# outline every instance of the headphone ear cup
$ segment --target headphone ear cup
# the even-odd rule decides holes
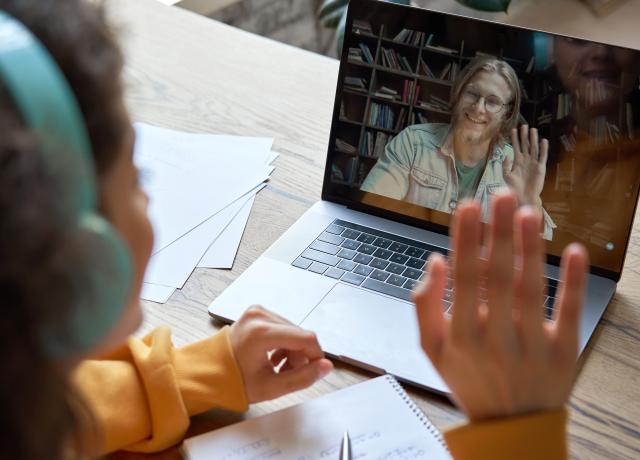
[[[97,214],[90,214],[83,217],[74,234],[75,257],[72,264],[74,271],[71,275],[72,289],[75,295],[72,301],[72,309],[62,325],[45,331],[46,347],[54,357],[62,357],[88,350],[98,344],[116,324],[128,306],[133,276],[131,258],[127,247],[118,234],[106,220]]]

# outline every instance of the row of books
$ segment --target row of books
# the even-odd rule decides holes
[[[375,132],[370,131],[366,131],[365,135],[364,140],[361,144],[360,154],[364,156],[374,158],[380,158],[386,146],[390,139],[389,135],[381,131]]]
[[[576,98],[588,106],[595,105],[613,97],[616,92],[617,88],[611,86],[611,85],[599,80],[591,79],[593,80],[588,80],[583,95],[578,90],[576,93]]]
[[[409,118],[409,125],[420,124],[424,124],[428,123],[428,119],[427,118],[422,112],[418,111],[412,111]]]
[[[423,42],[424,37],[426,36],[426,32],[419,32],[414,30],[408,29],[403,29],[392,39],[395,41],[416,46],[421,46]],[[433,39],[433,34],[429,34],[424,44],[430,45]]]
[[[410,104],[414,104],[417,102],[420,92],[421,88],[422,87],[412,80],[404,80],[402,102]]]
[[[347,158],[342,167],[338,166],[335,162],[332,165],[332,170],[331,174],[334,181],[338,181],[350,183],[360,183],[362,178],[359,176],[364,176],[365,172],[359,170],[363,169],[359,167],[358,156],[353,156],[355,157]]]
[[[370,126],[378,127],[390,130],[394,130],[395,115],[393,109],[389,106],[385,104],[379,104],[375,102],[372,102],[370,108],[369,114],[369,118],[368,122]]]
[[[359,34],[363,34],[361,33],[367,34],[374,35],[371,25],[368,21],[354,19],[352,25],[352,29],[354,33]]]
[[[360,43],[357,47],[350,47],[348,53],[348,60],[352,62],[358,62],[370,64],[373,64],[374,60],[373,56],[368,46],[364,43]]]
[[[443,80],[447,80],[454,81],[457,76],[459,71],[459,67],[458,63],[454,63],[450,62],[445,65],[440,71],[436,73],[432,71],[432,70],[423,59],[420,59],[420,69],[424,75],[430,78]]]
[[[557,110],[556,119],[560,120],[571,114],[573,102],[570,94],[566,93],[562,93],[557,95]]]
[[[405,71],[410,73],[414,71],[411,65],[406,57],[397,52],[393,49],[388,49],[383,47],[381,56],[382,60],[382,65],[386,67],[390,68],[394,70],[400,70]]]
[[[367,93],[368,84],[366,79],[361,77],[357,77],[345,76],[344,82],[345,88],[355,91]]]

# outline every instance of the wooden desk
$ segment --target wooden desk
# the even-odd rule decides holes
[[[146,320],[140,334],[165,323],[173,328],[175,344],[182,345],[213,334],[219,326],[211,321],[207,313],[208,304],[244,270],[315,201],[319,200],[339,62],[246,33],[180,9],[164,6],[153,0],[117,0],[111,2],[112,17],[122,28],[121,35],[128,61],[125,73],[128,89],[127,101],[134,119],[186,131],[220,133],[275,137],[274,149],[280,153],[274,176],[265,190],[258,195],[232,271],[196,269],[183,290],[176,293],[165,306],[144,302]],[[570,405],[571,412],[570,441],[572,455],[577,458],[638,458],[640,453],[640,235],[636,230],[633,235],[623,278],[615,297],[583,357],[583,364]],[[350,366],[337,363],[335,372],[309,389],[277,400],[256,405],[244,416],[215,411],[195,418],[190,435],[235,421],[279,409],[373,376]],[[462,415],[444,399],[422,391],[409,389],[409,393],[440,429],[463,419]],[[175,460],[180,457],[175,448],[151,457]],[[121,459],[146,458],[134,454],[118,453],[111,457]]]

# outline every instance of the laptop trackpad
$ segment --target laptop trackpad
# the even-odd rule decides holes
[[[447,388],[431,365],[419,344],[419,335],[414,305],[358,288],[339,283],[331,290],[302,323],[302,327],[316,332],[323,348],[329,353],[356,361],[407,380],[443,392],[448,392]]]

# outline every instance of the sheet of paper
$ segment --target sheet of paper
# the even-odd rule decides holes
[[[244,206],[257,192],[261,185],[259,185],[214,215],[202,222],[192,230],[152,256],[150,259],[144,282],[169,286],[181,288],[210,245],[227,227]]]
[[[143,283],[140,296],[143,299],[151,301],[158,303],[166,303],[175,290],[175,288],[171,286],[166,286],[154,284],[147,283]]]
[[[265,162],[272,155],[270,149],[273,139],[183,133],[136,123],[135,163],[141,171],[142,186],[150,197],[149,213],[155,233],[154,254],[166,247],[210,217],[226,207],[264,180],[266,169]]]
[[[353,458],[387,460],[447,460],[451,458],[444,446],[441,436],[393,379],[388,376],[381,376],[323,396],[299,405],[185,440],[184,449],[190,460],[203,460],[213,458],[222,460],[277,459],[318,460],[339,458],[340,443],[344,432],[348,431],[351,439]]]
[[[232,268],[235,257],[255,199],[255,195],[245,202],[245,203],[227,227],[209,247],[198,264],[199,267],[209,268],[228,269]]]

